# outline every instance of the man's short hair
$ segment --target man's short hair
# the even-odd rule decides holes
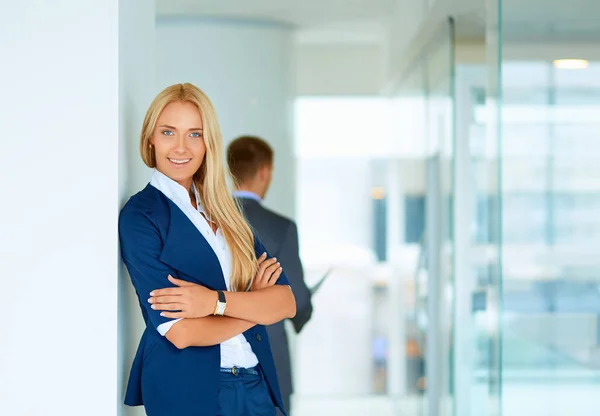
[[[269,166],[273,164],[273,150],[267,142],[256,136],[245,135],[237,138],[230,143],[227,149],[227,159],[230,171],[237,184],[242,183],[254,178],[260,169],[266,165]]]

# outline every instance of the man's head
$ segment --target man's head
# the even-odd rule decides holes
[[[227,158],[229,167],[234,179],[236,189],[248,191],[255,193],[264,199],[271,182],[273,166],[273,151],[269,144],[260,138],[255,136],[241,136],[230,143],[227,150]]]

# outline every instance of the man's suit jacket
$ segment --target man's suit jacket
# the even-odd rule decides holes
[[[250,225],[272,257],[276,257],[281,264],[290,284],[295,297],[297,309],[296,316],[291,320],[297,333],[298,333],[310,318],[312,313],[311,294],[304,281],[304,275],[299,256],[297,226],[293,221],[278,214],[262,206],[260,202],[249,198],[237,198]],[[283,321],[267,327],[267,328],[284,403],[289,412],[289,397],[293,390],[288,341]]]

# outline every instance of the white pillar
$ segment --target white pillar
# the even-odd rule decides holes
[[[120,0],[119,26],[120,115],[119,178],[119,209],[134,194],[141,190],[149,181],[151,173],[141,159],[139,148],[139,139],[144,116],[152,100],[159,91],[156,81],[155,38],[155,3],[144,0]],[[136,295],[124,265],[119,262],[118,299],[118,416],[145,415],[143,407],[128,407],[123,404],[125,391],[132,362],[142,333],[145,327]]]
[[[125,78],[119,76],[119,27],[125,28],[121,38],[132,35],[126,17],[140,19],[132,13],[122,13],[133,1],[82,2],[77,0],[65,0],[58,2],[13,1],[0,3],[0,55],[4,56],[0,79],[0,125],[2,129],[2,161],[0,165],[0,268],[3,316],[0,349],[0,415],[19,415],[103,416],[115,414],[122,397],[119,384],[118,333],[118,276],[119,264],[117,222],[121,192],[127,180],[119,170],[120,140],[125,140],[119,119],[126,115],[120,105],[120,97],[131,96]],[[146,9],[137,8],[135,12],[147,17]]]
[[[215,106],[222,130],[225,143],[242,134],[252,134],[261,136],[273,146],[275,151],[275,171],[273,183],[266,200],[267,205],[288,216],[294,216],[295,206],[295,165],[292,136],[293,101],[293,49],[291,28],[282,24],[219,19],[163,17],[157,20],[157,43],[158,81],[164,86],[182,82],[191,82],[206,92]]]

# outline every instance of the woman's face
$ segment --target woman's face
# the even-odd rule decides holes
[[[203,137],[203,127],[201,115],[197,107],[189,102],[177,101],[169,104],[165,107],[158,118],[154,132],[150,140],[155,150],[156,168],[161,172],[189,190],[191,187],[193,175],[197,172],[204,160],[206,149]]]

